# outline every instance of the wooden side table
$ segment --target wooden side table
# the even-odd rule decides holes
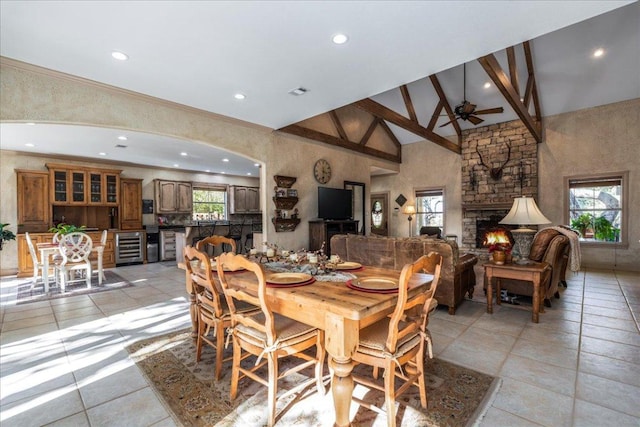
[[[532,262],[529,264],[506,264],[500,265],[490,262],[483,264],[488,283],[487,284],[487,313],[493,313],[492,298],[493,300],[492,287],[493,278],[496,278],[497,292],[496,303],[500,306],[501,279],[512,279],[532,282],[533,287],[532,310],[532,320],[535,324],[539,322],[539,312],[544,312],[544,306],[543,304],[544,294],[541,290],[542,279],[546,271],[551,269],[550,265],[545,262],[540,263],[536,262]]]

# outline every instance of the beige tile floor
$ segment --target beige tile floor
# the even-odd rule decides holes
[[[444,308],[437,311],[430,322],[437,357],[500,377],[503,382],[481,424],[486,427],[509,426],[640,426],[640,273],[605,271],[584,271],[570,277],[569,285],[540,318],[540,324],[531,324],[531,313],[522,307],[506,305],[495,307],[493,315],[487,314],[485,304],[466,300],[453,317]],[[164,263],[116,268],[116,272],[134,283],[135,287],[95,294],[20,305],[12,304],[16,278],[4,277],[0,282],[0,409],[0,423],[3,427],[52,425],[69,426],[170,426],[177,425],[126,352],[125,347],[134,341],[189,326],[189,318],[183,271]]]

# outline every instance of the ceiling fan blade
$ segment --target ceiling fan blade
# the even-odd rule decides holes
[[[454,119],[449,121],[439,126],[439,127],[443,127],[448,125],[456,121],[457,120],[459,119],[457,118]]]
[[[503,107],[495,107],[497,108],[492,108],[481,110],[479,110],[474,113],[475,115],[482,114],[488,114],[503,113],[504,110]]]
[[[470,104],[472,103],[465,102],[464,106],[463,107],[463,112],[467,114],[471,114],[475,110],[476,106],[475,104]]]
[[[478,117],[471,115],[467,119],[475,125],[477,125],[480,123],[484,121],[484,120]]]

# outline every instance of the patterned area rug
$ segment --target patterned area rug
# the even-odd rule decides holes
[[[50,278],[49,292],[45,293],[43,284],[39,283],[31,290],[31,282],[30,278],[25,278],[25,282],[18,285],[17,292],[17,300],[16,304],[22,304],[31,302],[40,301],[73,296],[85,294],[102,292],[110,290],[135,286],[128,281],[112,271],[105,270],[105,279],[100,286],[96,274],[92,279],[92,287],[88,289],[84,282],[79,282],[68,284],[63,294],[60,289],[55,286],[55,282]]]
[[[240,380],[238,398],[233,401],[229,401],[230,373],[230,361],[225,362],[222,380],[213,381],[215,350],[208,346],[204,346],[202,359],[199,364],[195,364],[195,343],[187,330],[145,340],[128,347],[128,351],[180,423],[187,426],[266,426],[267,408],[267,389],[255,382],[247,379]],[[428,405],[428,410],[423,410],[420,405],[418,388],[414,387],[401,396],[398,409],[398,426],[469,426],[482,417],[500,383],[497,378],[437,359],[433,359],[426,362]],[[328,369],[325,364],[326,385],[327,393],[322,397],[314,386],[277,402],[277,426],[331,426],[334,421],[333,399],[329,389]],[[353,426],[386,426],[386,416],[352,403],[350,416]],[[357,384],[353,394],[380,407],[384,407],[384,393]],[[296,378],[280,380],[278,393],[295,385]],[[370,375],[372,369],[361,365],[355,371],[365,370]],[[225,351],[225,357],[232,355],[230,344]]]

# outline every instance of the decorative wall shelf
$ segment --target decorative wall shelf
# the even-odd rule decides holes
[[[294,231],[301,221],[299,218],[291,219],[276,218],[272,218],[272,221],[275,227],[276,232],[289,232]]]
[[[294,208],[298,202],[297,191],[290,188],[296,182],[297,178],[293,177],[279,175],[275,175],[274,179],[276,183],[275,191],[275,195],[272,199],[275,205],[276,209],[275,215],[272,219],[276,232],[290,232],[294,231],[301,221],[297,216],[297,211],[295,218],[281,216],[282,212],[280,211],[288,211]]]
[[[292,185],[297,181],[296,177],[283,176],[279,175],[274,175],[274,179],[277,185],[277,187],[286,188],[291,188]]]
[[[294,208],[298,201],[298,197],[273,197],[273,200],[276,206],[276,209],[289,210]]]

